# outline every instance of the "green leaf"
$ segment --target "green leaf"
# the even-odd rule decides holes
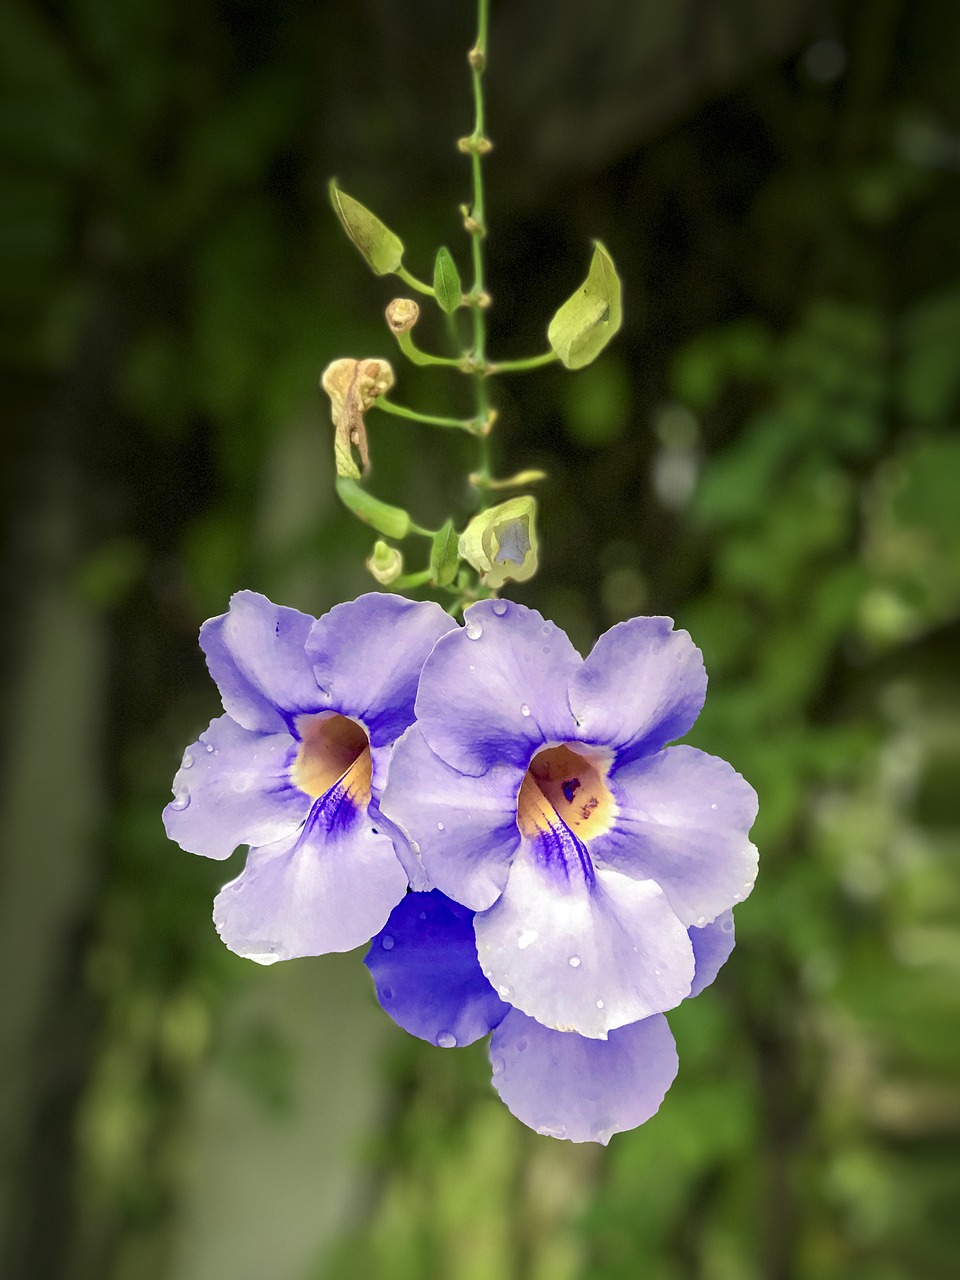
[[[620,282],[611,258],[601,243],[596,242],[588,275],[584,283],[557,311],[550,323],[547,336],[552,349],[567,368],[578,369],[591,363],[600,353],[620,327],[622,318]]]
[[[334,180],[329,183],[330,198],[334,209],[345,231],[376,275],[395,273],[401,265],[404,247],[399,238],[367,208],[338,188]]]
[[[451,520],[447,521],[434,537],[430,557],[430,567],[433,580],[439,586],[449,585],[455,577],[459,563],[458,538]]]
[[[462,305],[462,282],[454,260],[446,247],[441,247],[437,254],[434,271],[434,289],[438,303],[444,312],[450,315]]]
[[[386,537],[401,539],[409,532],[411,521],[408,513],[402,509],[383,502],[366,492],[354,479],[340,475],[335,482],[338,495],[346,507],[361,520]]]

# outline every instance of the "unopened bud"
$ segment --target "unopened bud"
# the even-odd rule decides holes
[[[389,303],[385,312],[388,324],[392,332],[397,335],[407,332],[412,329],[419,319],[420,308],[414,300],[406,298],[397,298]]]
[[[399,577],[403,568],[403,558],[400,551],[379,539],[375,544],[372,553],[365,562],[368,570],[378,583],[382,585],[389,585]]]
[[[538,547],[535,527],[536,501],[531,495],[522,495],[481,513],[471,520],[459,540],[459,554],[477,570],[484,586],[497,590],[508,580],[525,581],[533,576],[538,567]]]

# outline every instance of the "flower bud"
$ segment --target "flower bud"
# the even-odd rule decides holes
[[[333,362],[325,369],[320,384],[330,398],[332,419],[335,427],[335,451],[337,474],[359,480],[361,473],[353,457],[353,448],[358,450],[363,468],[368,465],[369,455],[363,414],[367,412],[377,398],[391,388],[394,382],[392,367],[386,360],[342,358]]]
[[[385,313],[388,324],[392,332],[397,335],[407,332],[412,329],[418,320],[420,312],[419,306],[414,300],[406,298],[397,298],[389,303]]]
[[[621,327],[621,286],[613,262],[602,244],[595,242],[595,249],[586,281],[556,312],[548,327],[548,341],[553,351],[568,369],[579,369],[592,362]]]
[[[338,188],[332,180],[329,190],[332,205],[346,233],[376,275],[394,274],[401,265],[404,247],[399,238],[367,208]]]
[[[459,554],[479,572],[483,586],[497,590],[508,580],[526,581],[535,574],[538,564],[538,547],[535,527],[536,501],[531,495],[523,495],[480,513],[471,520],[459,540]]]
[[[372,553],[365,562],[368,570],[378,583],[382,585],[388,585],[395,581],[401,574],[403,566],[403,558],[400,551],[381,540],[377,540]]]

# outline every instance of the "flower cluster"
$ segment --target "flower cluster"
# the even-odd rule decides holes
[[[706,679],[700,652],[667,618],[636,618],[610,629],[583,660],[562,631],[529,608],[499,599],[469,606],[460,627],[436,605],[375,593],[336,607],[318,621],[245,591],[201,630],[201,642],[226,710],[185,753],[164,818],[169,835],[188,851],[225,859],[240,843],[251,846],[245,869],[215,899],[215,926],[230,949],[261,962],[352,948],[373,938],[367,961],[382,1007],[404,1029],[443,1048],[469,1044],[488,1034],[494,1086],[513,1114],[539,1132],[574,1141],[604,1142],[655,1114],[678,1069],[674,1043],[663,1014],[711,983],[734,946],[732,908],[752,889],[758,856],[747,836],[756,814],[755,792],[726,762],[688,746],[668,746],[691,728],[704,702]]]

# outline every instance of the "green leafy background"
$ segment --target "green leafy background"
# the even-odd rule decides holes
[[[374,539],[335,502],[329,417],[315,386],[323,366],[340,355],[396,358],[381,315],[395,282],[369,275],[325,202],[331,174],[404,236],[410,269],[427,278],[440,243],[468,266],[455,208],[468,196],[467,165],[453,141],[471,128],[466,66],[473,6],[432,0],[327,5],[286,0],[10,0],[0,47],[4,400],[4,749],[0,911],[5,977],[0,1049],[0,1271],[18,1280],[354,1280],[924,1280],[956,1274],[960,1047],[957,921],[960,740],[960,122],[957,111],[960,11],[948,3],[686,3],[494,4],[489,78],[491,355],[507,358],[543,351],[546,320],[581,279],[591,237],[607,244],[624,280],[625,328],[599,362],[576,374],[554,367],[498,385],[500,470],[541,466],[542,573],[516,596],[554,617],[584,649],[608,625],[639,612],[671,613],[702,645],[712,684],[693,742],[733,761],[760,793],[761,880],[737,915],[738,947],[714,988],[671,1015],[682,1071],[657,1118],[599,1150],[530,1134],[495,1100],[482,1047],[447,1053],[408,1039],[379,1014],[358,955],[258,969],[222,949],[209,921],[211,895],[241,864],[210,865],[167,844],[158,818],[182,749],[218,710],[194,637],[241,585],[315,613],[372,586],[362,567]],[[430,527],[467,513],[476,442],[371,414],[374,487]],[[435,413],[470,414],[457,373],[402,367],[396,399]]]

